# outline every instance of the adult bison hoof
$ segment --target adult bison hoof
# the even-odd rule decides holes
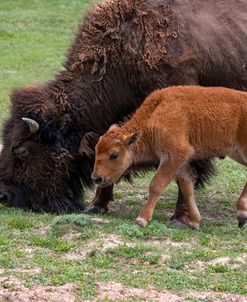
[[[170,224],[175,225],[175,226],[181,228],[183,228],[187,225],[185,223],[175,218],[171,220],[170,219]]]
[[[195,230],[199,230],[200,227],[200,223],[196,222],[188,221],[190,220],[180,219],[182,220],[174,218],[175,219],[173,219],[169,222],[177,227],[182,228],[190,227],[188,228]]]
[[[92,206],[87,207],[84,212],[86,213],[93,214],[104,214],[109,211],[108,210],[108,209],[103,208],[95,205],[90,205]]]
[[[238,215],[237,220],[238,218],[238,224],[239,228],[247,228],[247,225],[244,224],[247,222],[247,217],[239,217]]]

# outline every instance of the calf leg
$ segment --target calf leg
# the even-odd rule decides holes
[[[193,171],[193,177],[195,177],[195,181],[199,183],[202,183],[206,181],[215,173],[214,170],[213,162],[209,159],[202,159],[204,160],[200,160],[194,161],[194,162],[190,169]],[[186,203],[182,193],[180,189],[179,189],[177,202],[175,212],[171,219],[172,222],[176,223],[178,222],[183,224],[187,224],[188,216],[188,211]]]
[[[242,228],[245,224],[247,221],[247,182],[238,200],[237,205],[237,218],[239,223],[239,227]]]
[[[199,229],[201,218],[194,196],[194,184],[192,181],[184,179],[185,178],[178,178],[178,181],[179,187],[183,195],[187,208],[186,210],[188,214],[186,217],[187,219],[188,220],[184,222],[194,229]]]
[[[172,163],[168,163],[165,165],[160,165],[149,187],[149,196],[147,201],[141,210],[141,211],[139,215],[136,220],[137,224],[143,227],[146,227],[149,222],[151,221],[157,200],[170,182],[174,179],[175,173],[177,171],[178,165],[170,164]]]
[[[113,185],[112,185],[102,188],[98,186],[96,189],[95,197],[94,198],[91,204],[85,211],[85,212],[89,213],[93,213],[97,214],[102,212],[106,212],[109,210],[108,206],[109,202],[114,200],[113,189]]]
[[[238,200],[237,205],[237,214],[238,224],[241,229],[245,224],[247,221],[247,182]],[[241,145],[241,152],[239,152],[239,150],[232,151],[231,154],[227,155],[236,161],[246,166],[247,166],[247,160],[246,162],[247,154],[247,146],[245,146],[245,141],[243,141]],[[244,139],[246,136],[247,135],[243,135]]]
[[[197,73],[197,69],[193,67],[197,65],[193,63],[196,59],[193,53],[184,53],[181,57],[180,56],[179,65],[170,72],[170,75],[168,81],[168,86],[177,85],[199,85]],[[179,188],[175,211],[171,218],[171,222],[177,223],[178,222],[183,224],[187,224],[188,220],[188,211],[183,194]],[[189,69],[188,66],[192,66]]]

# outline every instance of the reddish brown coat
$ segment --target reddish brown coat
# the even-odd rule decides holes
[[[189,209],[189,224],[195,228],[199,227],[200,215],[195,203],[193,192],[194,175],[189,166],[189,162],[196,159],[228,156],[245,165],[247,164],[247,93],[220,87],[212,88],[206,88],[198,86],[178,86],[155,91],[148,96],[141,107],[135,113],[131,119],[120,127],[114,126],[103,136],[96,147],[96,158],[93,176],[100,185],[108,185],[117,181],[121,175],[133,165],[149,162],[159,162],[159,167],[150,186],[150,193],[149,198],[140,215],[137,219],[137,223],[144,226],[151,220],[156,200],[171,180],[177,179],[181,190],[187,198],[186,202]],[[237,215],[241,226],[247,221],[247,189],[244,189],[237,206]]]

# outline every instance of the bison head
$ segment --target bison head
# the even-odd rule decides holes
[[[83,190],[80,179],[81,169],[80,160],[84,158],[77,153],[80,143],[80,136],[78,130],[76,131],[77,124],[76,119],[65,105],[62,110],[56,109],[59,108],[49,94],[47,87],[33,87],[31,88],[14,90],[11,96],[12,103],[10,117],[5,124],[3,134],[3,148],[0,155],[0,202],[10,206],[25,208],[30,208],[37,211],[42,210],[56,212],[81,210],[83,207],[81,201]],[[83,163],[83,169],[90,170],[85,173],[89,178],[83,181],[90,184],[90,175],[92,164],[87,156]]]

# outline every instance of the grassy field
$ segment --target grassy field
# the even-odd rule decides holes
[[[169,225],[169,218],[174,208],[177,192],[175,185],[171,185],[159,202],[151,225],[145,229],[138,228],[133,222],[147,194],[147,188],[153,174],[135,180],[134,185],[120,183],[116,188],[115,199],[108,214],[99,216],[75,215],[57,217],[46,214],[36,214],[0,206],[0,301],[63,301],[67,302],[78,301],[171,301],[215,302],[220,301],[246,301],[247,291],[247,230],[238,230],[235,211],[236,200],[246,181],[246,170],[230,160],[217,161],[219,173],[206,188],[196,194],[199,208],[203,218],[200,231],[194,231]],[[81,0],[0,0],[0,102],[1,108],[0,123],[8,116],[9,94],[11,88],[49,80],[60,67],[67,49],[79,20],[90,1]],[[94,192],[88,192],[88,202],[92,197]]]

